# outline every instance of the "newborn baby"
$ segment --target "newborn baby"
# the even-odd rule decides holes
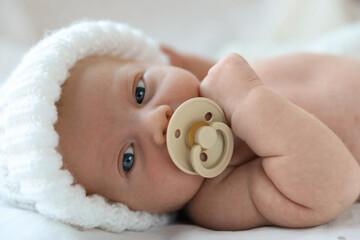
[[[22,207],[37,211],[51,218],[85,228],[97,227],[116,232],[126,230],[144,230],[152,226],[168,223],[172,217],[169,213],[182,209],[195,224],[217,230],[238,230],[268,225],[292,227],[304,227],[322,224],[338,216],[358,198],[360,189],[360,122],[360,95],[360,60],[345,57],[309,54],[291,55],[249,62],[237,54],[230,54],[215,63],[192,56],[180,54],[168,48],[159,49],[158,45],[138,31],[125,25],[108,21],[85,21],[55,32],[33,47],[1,89],[0,100],[0,197]],[[166,145],[167,126],[175,110],[186,100],[199,96],[208,98],[219,104],[233,133],[234,149],[230,164],[219,176],[207,179],[183,172],[177,168],[170,158]],[[173,66],[166,63],[165,51]]]
[[[356,159],[360,161],[360,148],[359,144],[360,130],[359,119],[360,61],[343,57],[306,54],[287,56],[254,62],[251,67],[243,58],[236,54],[231,54],[215,64],[203,79],[199,79],[188,71],[180,68],[138,61],[131,61],[107,57],[89,57],[78,62],[70,72],[70,76],[63,87],[62,97],[58,103],[59,117],[55,127],[60,136],[59,150],[63,157],[64,167],[69,169],[78,183],[84,186],[88,194],[99,194],[114,202],[123,202],[132,209],[157,213],[176,211],[183,208],[193,221],[201,226],[219,230],[237,230],[267,225],[277,225],[291,227],[306,227],[325,223],[338,215],[358,198],[360,187],[360,170]],[[173,164],[166,149],[166,129],[170,118],[179,105],[188,99],[199,96],[210,98],[221,106],[234,133],[235,146],[231,162],[224,172],[215,178],[208,179],[184,173]],[[191,67],[198,69],[206,65],[206,61],[190,62]],[[174,52],[173,56],[182,57]]]

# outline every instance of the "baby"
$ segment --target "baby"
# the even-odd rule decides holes
[[[287,56],[255,62],[251,66],[239,55],[232,54],[218,61],[211,69],[203,80],[185,70],[165,65],[103,57],[91,57],[79,61],[71,71],[59,103],[59,118],[55,127],[60,136],[60,148],[65,166],[90,194],[99,194],[112,201],[124,203],[134,210],[153,212],[169,212],[183,209],[196,224],[218,230],[237,230],[267,225],[277,225],[291,227],[306,227],[325,223],[338,215],[352,203],[360,193],[360,170],[356,159],[360,160],[360,128],[359,121],[360,111],[358,107],[360,86],[360,61],[341,57],[307,54]],[[180,104],[189,99],[198,96],[206,97],[214,100],[221,106],[234,133],[235,146],[231,162],[225,171],[217,177],[209,179],[183,173],[172,163],[166,148],[166,129],[172,114]],[[190,65],[195,69],[197,63]],[[205,61],[197,64],[205,65]]]
[[[57,102],[58,117],[54,127],[60,137],[57,150],[62,156],[62,169],[68,169],[74,178],[73,186],[80,184],[85,188],[87,197],[102,195],[110,204],[123,203],[132,210],[160,214],[183,210],[196,225],[218,230],[239,230],[268,225],[291,227],[306,227],[322,224],[336,217],[347,208],[358,198],[360,189],[360,122],[360,94],[360,60],[345,57],[309,54],[292,55],[256,61],[249,63],[238,54],[231,54],[214,63],[196,57],[180,54],[168,48],[163,48],[174,66],[144,60],[116,57],[108,55],[96,56],[90,55],[80,59],[71,67],[70,73],[62,87],[61,99]],[[214,100],[223,110],[234,137],[234,151],[229,165],[219,176],[208,179],[182,172],[170,159],[166,146],[166,129],[172,115],[179,105],[189,99],[200,96]]]

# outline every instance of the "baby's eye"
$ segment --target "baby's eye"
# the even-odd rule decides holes
[[[122,166],[123,164],[123,169],[125,172],[126,173],[133,167],[134,161],[134,150],[132,146],[129,146],[126,150],[123,156],[123,161]]]
[[[135,97],[138,104],[141,104],[144,98],[145,94],[145,88],[144,83],[142,79],[141,78],[138,82],[135,92]]]

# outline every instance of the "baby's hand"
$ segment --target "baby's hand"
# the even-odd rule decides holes
[[[200,88],[200,95],[211,99],[218,103],[225,113],[228,122],[230,123],[231,116],[235,109],[248,94],[252,90],[263,84],[257,75],[244,58],[237,54],[233,53],[220,60],[210,69],[207,75],[201,83]]]

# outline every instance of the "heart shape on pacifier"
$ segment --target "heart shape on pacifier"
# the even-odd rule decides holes
[[[233,136],[231,131],[226,122],[225,116],[221,108],[216,103],[211,100],[206,98],[199,97],[193,98],[185,102],[178,107],[170,119],[167,129],[167,134],[166,139],[168,152],[172,160],[177,167],[188,174],[199,175],[208,178],[214,177],[220,174],[226,167],[229,163],[233,152]]]

